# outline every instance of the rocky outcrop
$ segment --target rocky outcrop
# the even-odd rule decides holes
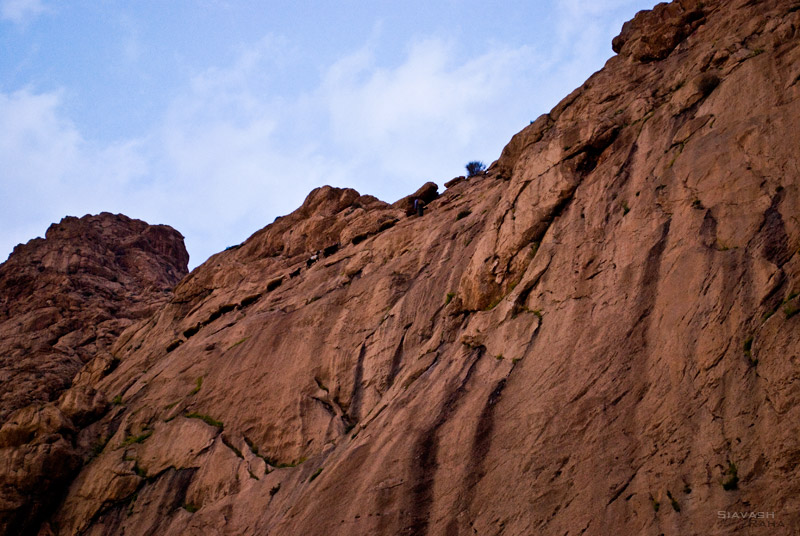
[[[349,189],[323,188],[313,191],[301,208],[206,262],[181,281],[168,301],[117,337],[110,351],[119,363],[112,371],[90,361],[62,395],[58,412],[47,410],[0,432],[29,442],[30,430],[73,431],[76,445],[94,445],[53,515],[43,520],[40,534],[506,534],[734,534],[744,528],[741,518],[721,519],[717,512],[772,512],[760,521],[770,534],[790,534],[800,523],[795,497],[800,493],[800,404],[798,346],[800,314],[800,187],[796,140],[800,138],[800,2],[673,2],[639,14],[614,42],[619,55],[552,110],[516,135],[484,175],[453,183],[439,196],[432,187],[424,217],[405,216],[407,198],[392,206]],[[63,412],[72,407],[92,408],[80,424]],[[98,392],[115,402],[105,411]]]
[[[0,497],[0,533],[17,534],[33,530],[91,449],[76,443],[77,432],[105,414],[112,402],[91,384],[114,369],[118,363],[110,349],[123,329],[148,316],[169,299],[172,287],[187,273],[188,256],[181,235],[167,226],[153,226],[121,215],[103,214],[81,218],[68,217],[49,228],[44,239],[39,238],[18,246],[0,269],[0,418],[0,479],[3,488]],[[69,389],[78,374],[85,375],[83,386]]]

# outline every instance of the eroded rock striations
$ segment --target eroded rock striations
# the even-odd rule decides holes
[[[169,301],[125,330],[110,349],[117,368],[86,364],[61,399],[92,390],[118,402],[77,433],[77,443],[95,446],[53,514],[42,520],[40,534],[484,535],[489,534],[733,534],[742,529],[742,519],[721,519],[717,512],[764,512],[769,534],[791,534],[800,524],[796,498],[800,492],[800,314],[800,165],[800,3],[795,1],[680,1],[638,14],[613,42],[618,55],[551,111],[516,135],[484,175],[456,181],[438,196],[427,186],[415,194],[429,201],[423,218],[406,216],[408,198],[391,205],[357,192],[326,187],[313,191],[300,209],[257,232],[241,245],[218,254],[180,281]]]
[[[109,350],[123,330],[140,319],[148,317],[171,297],[171,289],[187,272],[188,255],[181,235],[167,226],[154,226],[119,215],[103,214],[81,218],[68,217],[48,228],[45,239],[39,238],[17,247],[0,269],[0,451],[0,528],[4,534],[17,534],[32,530],[81,465],[86,449],[75,443],[77,431],[105,414],[111,401],[92,386],[101,374],[111,372],[118,362]],[[78,374],[86,377],[79,387],[69,389]]]

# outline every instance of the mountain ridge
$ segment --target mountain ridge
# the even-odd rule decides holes
[[[612,43],[618,55],[553,109],[516,134],[485,174],[453,183],[440,194],[430,185],[392,205],[348,189],[314,189],[300,208],[204,263],[152,304],[153,314],[132,324],[114,340],[107,357],[90,360],[59,402],[18,409],[0,431],[4,475],[25,473],[24,452],[45,450],[38,438],[57,436],[74,465],[42,510],[21,520],[19,507],[2,509],[4,529],[38,534],[189,533],[250,534],[731,534],[743,529],[738,520],[717,517],[718,511],[772,511],[772,534],[790,533],[800,520],[794,498],[799,490],[797,292],[800,288],[800,198],[796,143],[800,113],[800,3],[791,1],[700,2],[680,0],[638,14]],[[428,201],[424,217],[407,216],[408,201],[416,196]],[[107,402],[97,411],[81,392],[101,393]],[[66,400],[82,409],[65,415]],[[69,415],[86,415],[78,427]],[[28,486],[43,477],[32,471]]]

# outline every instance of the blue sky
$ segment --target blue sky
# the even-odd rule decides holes
[[[464,0],[296,2],[201,0],[80,1],[0,0],[0,260],[4,260],[16,244],[44,234],[49,224],[62,218],[106,211],[173,226],[185,235],[193,267],[299,206],[310,190],[324,184],[350,187],[392,202],[430,180],[440,184],[461,173],[469,160],[493,161],[513,134],[553,106],[612,56],[610,41],[638,10],[652,8],[654,1],[631,0],[486,2]]]

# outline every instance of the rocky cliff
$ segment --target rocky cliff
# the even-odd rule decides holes
[[[552,110],[515,136],[485,175],[451,182],[439,196],[429,183],[413,196],[429,200],[423,218],[407,216],[409,198],[390,205],[356,192],[326,187],[313,191],[299,209],[254,234],[240,246],[219,253],[180,281],[168,298],[116,337],[107,355],[90,358],[58,400],[15,410],[0,430],[3,464],[24,476],[29,459],[10,456],[67,423],[75,431],[60,440],[78,456],[68,489],[16,526],[32,534],[226,534],[319,535],[726,534],[740,533],[793,534],[800,526],[800,380],[800,219],[800,164],[800,1],[679,1],[639,13],[613,42],[617,56]],[[63,401],[90,408],[87,391],[112,402],[76,421]],[[720,519],[719,511],[771,513],[755,520]],[[5,286],[3,307],[10,311],[27,298]],[[81,317],[75,326],[93,325],[92,317]],[[152,280],[165,264],[149,265]]]
[[[6,262],[0,266],[0,423],[0,528],[4,534],[17,534],[34,528],[82,463],[82,450],[76,442],[77,430],[105,414],[111,401],[93,387],[99,371],[111,372],[118,363],[109,350],[125,328],[151,315],[171,297],[171,289],[187,272],[188,257],[181,234],[166,226],[154,226],[122,216],[105,213],[95,216],[65,218],[47,230],[46,236],[17,247]],[[70,389],[76,379],[89,375],[81,382]]]

